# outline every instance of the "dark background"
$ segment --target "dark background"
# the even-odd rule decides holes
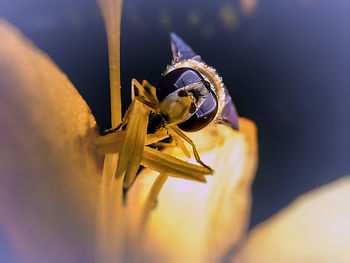
[[[340,177],[350,172],[350,123],[350,73],[350,0],[267,0],[259,2],[257,8],[247,15],[240,9],[239,1],[190,1],[186,0],[164,1],[125,0],[123,10],[121,40],[121,71],[124,107],[129,104],[130,78],[146,79],[155,84],[171,58],[169,42],[169,32],[174,31],[192,46],[208,64],[216,68],[223,78],[234,100],[240,115],[254,120],[258,127],[260,159],[258,174],[253,186],[254,201],[251,226],[266,219],[304,192]],[[0,2],[0,15],[21,29],[38,47],[46,52],[68,76],[92,109],[101,128],[108,128],[110,119],[109,106],[108,56],[103,22],[94,0],[9,0]]]

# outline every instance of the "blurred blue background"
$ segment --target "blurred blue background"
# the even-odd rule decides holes
[[[254,201],[252,215],[252,226],[268,218],[299,195],[318,186],[350,173],[350,102],[350,0],[280,0],[260,1],[256,0],[216,1],[160,1],[124,0],[121,39],[121,71],[124,107],[130,103],[130,81],[133,76],[139,80],[146,79],[155,84],[171,58],[169,42],[169,32],[174,31],[193,47],[207,63],[217,69],[231,93],[240,115],[254,120],[258,127],[260,163],[258,173],[253,186]],[[109,127],[108,56],[103,21],[94,0],[6,0],[0,2],[0,15],[19,28],[41,49],[47,53],[69,77],[90,106],[102,130]],[[5,242],[0,237],[0,262],[7,248]]]

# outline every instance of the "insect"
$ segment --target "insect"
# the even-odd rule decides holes
[[[179,37],[175,33],[171,33],[171,46],[173,57],[172,63],[165,71],[157,87],[157,96],[165,105],[171,97],[171,101],[175,100],[176,94],[179,98],[185,91],[189,94],[194,97],[196,108],[191,107],[186,120],[178,124],[179,128],[185,131],[191,132],[198,131],[214,121],[227,125],[236,130],[239,130],[239,119],[236,109],[228,92],[223,83],[222,79],[217,73],[215,69],[206,65],[198,55]]]
[[[214,68],[208,66],[203,61],[181,38],[172,32],[170,36],[173,59],[171,64],[166,69],[156,87],[145,81],[141,84],[134,78],[131,85],[132,97],[132,104],[127,111],[121,124],[117,127],[106,131],[106,133],[118,133],[116,139],[120,141],[120,146],[114,145],[114,149],[119,147],[121,152],[118,162],[116,178],[126,172],[126,178],[124,182],[124,187],[129,188],[136,177],[137,171],[142,160],[143,149],[145,145],[154,145],[167,138],[174,140],[176,144],[182,148],[186,156],[191,157],[183,142],[183,140],[191,145],[195,159],[206,170],[201,172],[209,174],[213,171],[202,161],[193,142],[184,132],[195,132],[204,128],[213,122],[224,124],[235,130],[239,130],[239,120],[237,112],[231,98],[220,77]],[[109,139],[102,140],[103,152],[108,153],[111,145]],[[121,129],[126,125],[126,132]],[[146,149],[147,151],[151,151],[151,147]],[[161,154],[153,152],[156,156]]]

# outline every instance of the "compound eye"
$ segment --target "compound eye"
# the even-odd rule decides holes
[[[203,103],[189,119],[184,122],[180,124],[178,124],[178,127],[182,130],[188,132],[195,132],[202,129],[210,123],[211,123],[214,118],[215,118],[218,108],[218,102],[215,94],[211,89],[210,91],[206,96],[205,100]]]
[[[179,96],[184,96],[186,95],[182,89],[187,86],[191,84],[199,82],[203,82],[204,80],[200,73],[190,68],[184,68],[177,68],[163,76],[161,78],[157,86],[157,96],[160,102],[171,93],[177,90],[180,92]]]
[[[218,102],[215,94],[211,88],[210,83],[205,80],[200,73],[193,69],[183,67],[185,68],[178,68],[171,71],[162,77],[159,82],[157,86],[157,96],[160,101],[164,100],[169,94],[177,90],[178,90],[177,96],[182,97],[188,96],[188,92],[182,89],[191,84],[201,82],[208,91],[204,93],[206,93],[204,102],[197,109],[194,104],[194,106],[190,108],[190,114],[194,113],[189,119],[182,123],[177,126],[184,131],[190,132],[194,132],[199,130],[203,128],[209,124],[215,117],[218,109]],[[195,98],[197,95],[195,91],[193,91]]]

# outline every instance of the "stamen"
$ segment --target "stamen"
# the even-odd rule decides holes
[[[145,147],[142,161],[142,165],[158,172],[166,174],[171,176],[188,180],[196,181],[201,182],[206,182],[204,175],[208,175],[214,172],[210,169],[197,165],[192,164],[182,160],[176,158],[170,155],[156,150],[148,147]]]
[[[145,105],[141,102],[136,99],[132,103],[132,109],[130,114],[130,118],[126,130],[126,134],[120,154],[117,167],[116,174],[116,178],[121,177],[125,172],[124,188],[129,188],[134,181],[141,162],[142,157],[145,144],[145,140],[147,131],[148,119],[151,108]]]
[[[122,206],[123,186],[123,177],[118,180],[114,180],[114,174],[116,169],[116,165],[118,157],[116,154],[106,154],[100,187],[99,198],[97,206],[98,210],[97,217],[97,237],[96,262],[104,262],[112,259],[117,262],[121,260],[122,250],[124,246],[124,239],[123,232],[124,226],[124,211]],[[120,29],[122,5],[122,0],[97,0],[105,23],[108,43],[110,82],[111,112],[111,121],[112,127],[116,127],[121,121],[121,100],[120,91],[121,87],[120,76]]]

